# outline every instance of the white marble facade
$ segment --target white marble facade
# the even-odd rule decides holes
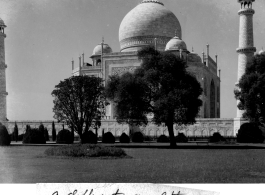
[[[175,125],[174,130],[175,136],[179,132],[183,133],[187,136],[196,136],[198,137],[203,136],[207,137],[213,135],[214,132],[218,132],[224,136],[236,136],[236,132],[234,132],[234,119],[205,119],[197,119],[197,121],[194,125],[182,126]],[[123,132],[128,135],[130,131],[141,131],[144,135],[154,137],[158,137],[163,134],[168,136],[168,131],[166,126],[162,125],[160,126],[150,123],[146,126],[136,127],[131,127],[126,124],[119,124],[114,120],[102,120],[102,124],[98,131],[98,135],[100,136],[102,135],[102,131],[107,132],[111,132],[114,136],[119,137]],[[33,128],[38,128],[41,123],[47,128],[50,135],[52,134],[52,121],[16,121],[19,130],[19,134],[23,134],[25,131],[26,125],[30,125]],[[8,121],[7,126],[9,133],[13,132],[15,124],[15,121]],[[55,122],[55,127],[57,134],[62,128],[62,123]],[[69,129],[68,128],[65,124],[65,129]]]

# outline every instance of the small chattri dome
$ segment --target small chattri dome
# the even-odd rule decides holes
[[[265,50],[264,52],[263,48],[257,53],[260,55],[265,55]]]
[[[172,38],[167,44],[165,49],[166,51],[171,50],[187,50],[187,47],[185,42],[178,37],[176,36]]]
[[[99,44],[94,48],[92,55],[101,55],[102,51],[102,46],[103,45]],[[103,54],[110,53],[112,53],[112,51],[111,47],[107,44],[104,43],[103,46]]]
[[[6,27],[6,26],[3,20],[0,18],[0,26],[5,27]]]
[[[192,52],[188,54],[188,61],[191,62],[202,62],[202,60],[200,56],[196,53],[192,51]]]

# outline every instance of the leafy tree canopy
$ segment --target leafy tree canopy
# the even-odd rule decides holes
[[[51,93],[54,98],[54,106],[53,110],[54,114],[54,118],[60,121],[65,123],[80,136],[82,140],[82,134],[86,132],[91,128],[97,128],[102,124],[100,123],[102,116],[106,115],[105,114],[105,106],[108,104],[105,97],[103,93],[104,88],[103,83],[101,78],[92,77],[86,76],[74,76],[60,82]]]
[[[264,123],[265,115],[265,55],[255,55],[251,63],[247,64],[245,71],[245,73],[241,78],[238,84],[238,89],[235,90],[235,98],[240,101],[238,105],[239,110],[244,110],[243,117],[248,119],[253,122],[260,122]]]
[[[152,116],[151,120],[157,124],[165,123],[168,128],[171,142],[171,146],[175,146],[173,126],[175,124],[193,124],[203,102],[198,98],[202,93],[202,89],[199,83],[193,75],[186,70],[186,62],[180,58],[169,52],[160,52],[151,47],[146,47],[138,52],[138,57],[141,61],[141,66],[136,69],[134,73],[126,73],[120,76],[111,76],[106,87],[106,94],[109,99],[114,102],[116,109],[117,121],[121,123],[126,123],[140,125],[146,125],[149,121],[147,116]]]

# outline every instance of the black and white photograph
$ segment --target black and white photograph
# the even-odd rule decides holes
[[[17,190],[31,186],[36,189],[36,194],[109,195],[139,195],[143,194],[172,195],[210,195],[262,193],[265,181],[265,13],[265,0],[0,0],[0,184],[4,189]]]

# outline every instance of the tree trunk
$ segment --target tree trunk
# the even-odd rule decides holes
[[[82,130],[82,128],[78,127],[78,134],[80,139],[80,143],[82,144],[85,142],[83,140],[84,138]],[[84,131],[84,133],[85,133],[85,132]]]
[[[97,126],[95,130],[96,132],[96,145],[98,141],[98,129]]]
[[[170,147],[172,148],[176,148],[176,142],[174,134],[173,122],[168,122],[170,123],[167,123],[168,132],[169,132],[170,143]]]
[[[82,133],[80,134],[79,135],[80,143],[83,144],[83,137]]]
[[[73,144],[75,140],[73,139],[75,138],[74,133],[74,129],[71,129],[71,133]]]

